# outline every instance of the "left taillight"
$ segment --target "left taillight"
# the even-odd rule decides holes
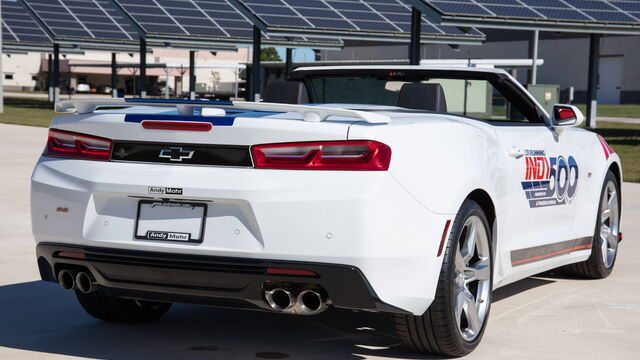
[[[49,156],[89,160],[109,161],[112,147],[112,141],[108,139],[93,136],[70,132],[51,129],[49,131],[47,145],[42,155]]]
[[[386,171],[390,167],[391,151],[390,147],[377,141],[361,140],[352,140],[350,141],[328,141],[270,144],[252,146],[251,150],[255,168],[264,169],[311,170],[341,170],[364,171]]]

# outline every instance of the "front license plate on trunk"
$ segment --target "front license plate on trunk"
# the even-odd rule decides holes
[[[199,203],[153,201],[143,200],[138,202],[138,216],[136,221],[135,238],[138,239],[170,241],[189,242],[202,243],[207,205]]]

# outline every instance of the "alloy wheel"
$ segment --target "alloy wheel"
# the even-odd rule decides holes
[[[482,220],[476,216],[470,216],[465,222],[461,234],[455,256],[454,284],[453,289],[454,311],[456,320],[461,336],[467,341],[473,341],[480,333],[488,312],[491,290],[491,250],[485,226]]]
[[[615,260],[618,247],[619,223],[619,210],[618,193],[615,184],[611,181],[607,183],[601,202],[600,228],[601,248],[603,261],[606,268],[611,268]]]

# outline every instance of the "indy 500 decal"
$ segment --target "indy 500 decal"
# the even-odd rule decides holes
[[[578,166],[574,157],[570,156],[566,158],[562,156],[552,157],[546,156],[545,150],[526,150],[525,156],[526,166],[525,179],[521,183],[531,208],[569,204],[574,199],[578,183]]]

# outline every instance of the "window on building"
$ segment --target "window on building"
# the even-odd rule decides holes
[[[37,81],[38,79],[38,77],[34,75],[31,77],[33,81]]]
[[[13,80],[13,74],[5,74],[4,77],[5,80]]]

